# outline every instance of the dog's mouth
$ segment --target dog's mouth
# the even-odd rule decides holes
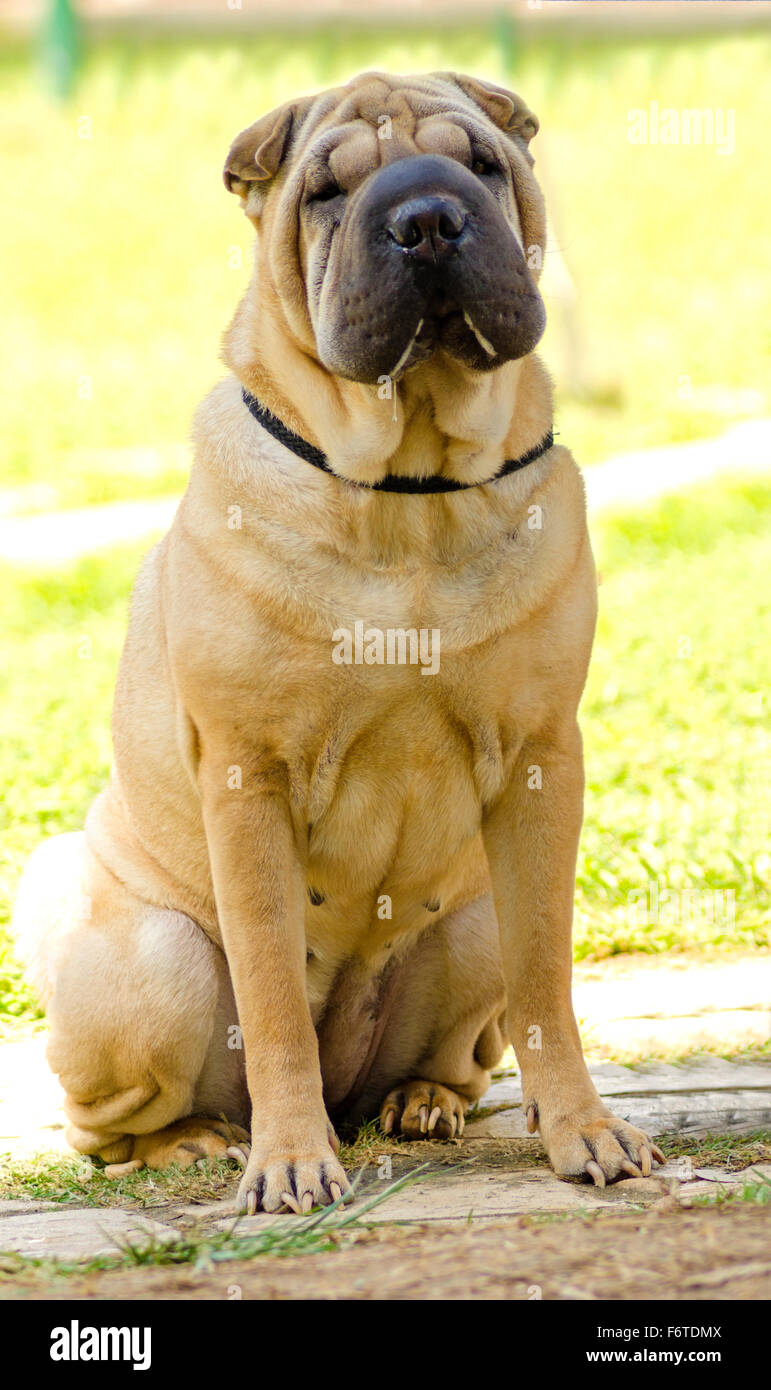
[[[418,321],[390,375],[395,380],[426,361],[441,350],[471,366],[500,366],[501,359],[494,346],[475,323],[473,313],[463,307],[450,295],[440,289],[430,296],[423,314]]]

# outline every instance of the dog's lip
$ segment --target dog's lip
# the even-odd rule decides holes
[[[442,336],[445,330],[463,322],[463,309],[456,301],[448,296],[441,294],[429,298],[424,309],[421,327],[416,337],[416,344],[426,346],[430,341],[436,343]]]
[[[446,341],[448,334],[454,336],[459,330],[473,339],[473,335],[468,327],[463,309],[455,303],[448,301],[432,309],[427,307],[418,330],[415,335],[408,359],[401,364],[400,374],[422,364],[436,352],[440,351],[447,346]]]
[[[446,293],[442,288],[438,287],[428,295],[425,306],[424,315],[424,322],[440,322],[454,315],[462,315],[462,308],[454,297]]]
[[[416,346],[425,346],[440,347],[448,332],[453,333],[459,329],[470,334],[464,309],[454,302],[433,310],[427,307],[420,330],[416,337]]]

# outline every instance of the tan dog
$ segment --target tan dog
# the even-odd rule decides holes
[[[580,475],[567,449],[552,445],[549,379],[533,352],[545,322],[536,283],[544,242],[544,211],[527,146],[538,124],[519,98],[467,77],[398,78],[368,73],[345,87],[283,106],[236,139],[224,175],[259,232],[254,276],[225,340],[230,373],[197,412],[195,469],[169,535],[149,554],[138,579],[114,705],[115,772],[80,833],[56,838],[34,854],[16,910],[21,944],[52,1024],[48,1059],[66,1089],[70,1143],[123,1171],[233,1149],[233,1126],[251,1124],[251,1153],[243,1135],[240,1207],[299,1210],[335,1199],[348,1188],[329,1116],[380,1113],[386,1132],[454,1137],[510,1038],[518,1053],[529,1129],[539,1128],[556,1172],[604,1180],[650,1170],[656,1147],[602,1104],[587,1073],[571,1005],[571,919],[584,778],[577,715],[595,624],[596,585]]]

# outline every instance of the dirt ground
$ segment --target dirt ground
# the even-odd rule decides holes
[[[55,1278],[34,1270],[0,1279],[0,1299],[199,1300],[556,1300],[762,1300],[771,1297],[771,1208],[726,1205],[718,1208],[615,1213],[540,1222],[530,1217],[473,1225],[384,1226],[359,1235],[352,1247],[331,1253],[228,1262],[199,1270],[192,1267],[144,1267]]]

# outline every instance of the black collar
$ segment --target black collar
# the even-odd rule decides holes
[[[554,440],[553,430],[549,431],[542,441],[518,458],[506,460],[494,475],[477,483],[464,483],[454,479],[431,475],[424,478],[389,474],[375,483],[368,483],[342,477],[333,471],[325,454],[290,429],[243,387],[243,400],[253,416],[271,435],[302,459],[329,474],[352,485],[378,491],[395,493],[424,494],[454,492],[492,483],[525,467],[539,458],[553,446]]]

